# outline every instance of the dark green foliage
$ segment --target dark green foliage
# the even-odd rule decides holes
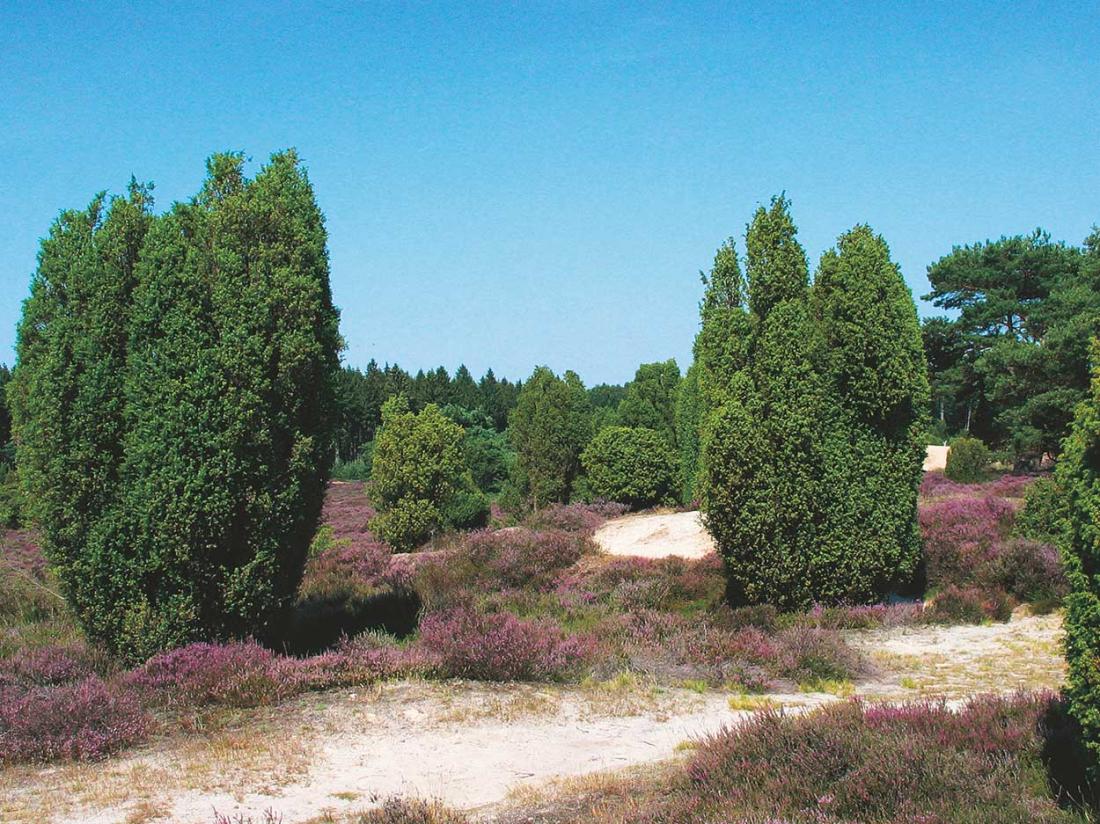
[[[952,431],[971,431],[997,448],[1011,450],[1018,462],[1034,464],[1044,452],[1057,455],[1072,418],[1074,406],[1086,396],[1089,378],[1088,341],[1100,331],[1100,235],[1094,232],[1080,249],[1052,242],[1048,234],[1038,230],[1027,236],[1004,237],[996,241],[959,247],[929,267],[928,275],[934,289],[927,297],[938,306],[960,312],[954,321],[942,318],[926,321],[925,339],[938,409]]]
[[[6,448],[11,439],[11,415],[6,396],[7,386],[10,382],[11,373],[6,365],[0,363],[0,462],[6,462],[7,458]]]
[[[375,442],[370,489],[371,500],[378,507],[378,513],[370,522],[371,530],[397,551],[413,550],[447,525],[446,508],[456,494],[468,490],[472,483],[465,484],[462,450],[463,429],[444,416],[436,405],[430,404],[419,413],[411,412],[405,396],[399,395],[386,401],[382,410],[382,424]]]
[[[731,600],[797,609],[815,602],[868,601],[881,596],[913,574],[921,551],[915,517],[923,451],[918,439],[928,395],[919,327],[912,299],[883,241],[862,225],[840,237],[836,250],[825,253],[812,291],[785,200],[779,198],[757,213],[747,235],[751,316],[736,306],[717,316],[713,300],[702,302],[703,327],[696,345],[704,411],[701,486],[706,521],[726,562]],[[713,326],[718,316],[726,325],[725,335]]]
[[[482,400],[477,383],[473,379],[469,371],[465,365],[460,365],[456,371],[450,386],[449,402],[458,406],[470,409],[478,408],[481,404]]]
[[[773,308],[788,300],[802,300],[805,296],[808,280],[808,265],[805,252],[795,237],[797,231],[789,212],[790,201],[781,196],[772,199],[768,208],[759,206],[746,234],[748,291],[749,308],[755,317],[764,320]]]
[[[987,478],[991,460],[990,450],[980,439],[964,436],[952,440],[949,451],[944,472],[945,476],[954,481],[961,483],[977,483]]]
[[[517,457],[509,446],[506,436],[493,429],[480,426],[466,427],[462,447],[465,465],[470,472],[474,483],[479,490],[488,493],[498,493],[511,473]]]
[[[580,469],[580,454],[591,439],[592,409],[585,389],[577,374],[567,371],[562,379],[546,367],[537,367],[520,392],[518,401],[509,418],[508,437],[517,454],[515,485],[536,510],[544,504],[569,500]]]
[[[743,305],[745,290],[733,238],[718,248],[710,275],[700,273],[705,291],[700,305],[701,327],[695,340],[693,354],[697,365],[702,418],[723,403],[736,374],[747,367],[754,331],[754,318],[747,313]]]
[[[908,580],[916,568],[922,550],[916,524],[918,490],[925,450],[922,441],[929,391],[919,325],[912,297],[884,241],[863,224],[840,236],[837,247],[823,255],[814,284],[812,300],[828,385],[822,433],[822,492],[827,504],[815,556],[815,577],[824,582],[822,590],[831,599],[868,600]]]
[[[1100,781],[1100,638],[1100,341],[1093,341],[1094,368],[1090,398],[1078,408],[1075,421],[1056,472],[1057,484],[1065,499],[1063,558],[1071,591],[1065,602],[1065,647],[1069,668],[1067,694],[1070,711],[1081,727],[1085,743],[1092,756],[1090,765],[1093,787]]]
[[[1064,541],[1067,517],[1066,498],[1053,474],[1039,478],[1029,485],[1025,494],[1025,504],[1015,517],[1014,528],[1015,535],[1061,547]]]
[[[637,370],[633,381],[626,386],[625,394],[618,408],[618,421],[621,426],[649,428],[661,434],[672,448],[676,446],[675,402],[681,376],[675,360],[643,364]]]
[[[360,447],[355,458],[348,461],[339,461],[334,464],[331,475],[334,480],[351,481],[366,481],[370,479],[373,461],[374,442],[370,441]]]
[[[453,493],[444,506],[442,511],[444,526],[450,529],[463,530],[484,528],[489,524],[490,510],[489,501],[486,495],[471,484],[464,484]]]
[[[659,433],[644,427],[610,427],[599,432],[587,446],[581,459],[585,471],[589,494],[595,499],[624,503],[635,509],[645,508],[661,503],[670,503],[675,499],[678,474],[676,456],[666,439]]]
[[[694,363],[687,371],[679,387],[675,407],[676,441],[679,455],[680,501],[687,506],[695,500],[699,470],[700,448],[700,432],[703,410],[699,384],[699,367]]]
[[[262,635],[294,596],[319,512],[332,452],[333,386],[340,340],[329,288],[325,229],[309,183],[293,151],[275,155],[251,182],[243,176],[240,155],[215,155],[200,196],[154,220],[148,188],[132,184],[129,198],[113,200],[105,213],[102,196],[85,212],[65,212],[45,239],[21,326],[15,395],[20,471],[64,591],[89,635],[131,659],[197,638]]]

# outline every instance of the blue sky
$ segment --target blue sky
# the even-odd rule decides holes
[[[785,189],[812,262],[855,222],[867,222],[885,236],[917,297],[927,290],[925,267],[954,245],[1044,227],[1056,238],[1079,243],[1100,216],[1100,4],[917,3],[765,4],[526,3],[172,4],[9,4],[0,7],[0,210],[0,362],[13,360],[14,331],[41,237],[61,208],[85,205],[98,190],[121,191],[131,175],[155,182],[158,209],[196,192],[207,154],[239,148],[259,163],[281,147],[298,147],[328,219],[334,297],[341,308],[348,363],[394,360],[411,369],[442,364],[521,378],[538,363],[577,370],[588,383],[627,381],[639,362],[675,357],[686,367],[697,323],[698,275],[726,235],[741,236],[754,206]]]

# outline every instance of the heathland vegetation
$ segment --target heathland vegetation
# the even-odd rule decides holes
[[[676,691],[723,694],[760,717],[702,742],[686,764],[606,781],[593,794],[563,794],[537,821],[1084,821],[1100,774],[1100,704],[1096,659],[1100,636],[1100,374],[1077,340],[1100,331],[1100,243],[1075,250],[1038,235],[957,249],[929,269],[935,301],[959,316],[920,323],[912,297],[884,239],[864,224],[845,231],[812,271],[785,197],[755,210],[743,241],[724,241],[705,274],[693,364],[643,363],[627,384],[586,387],[578,373],[539,367],[521,381],[440,368],[411,374],[395,365],[341,368],[323,217],[296,154],[280,153],[249,180],[240,155],[214,155],[198,195],[157,215],[148,184],[61,214],[43,242],[20,326],[16,369],[0,368],[0,765],[101,758],[148,741],[203,734],[307,693],[408,679],[525,682],[601,690],[641,682],[657,696]],[[773,694],[847,695],[882,675],[863,641],[893,628],[977,626],[1064,609],[1069,674],[1065,692],[976,698],[957,710],[942,704],[846,701],[795,718],[768,711]],[[611,556],[601,551],[595,532],[606,520],[651,507],[699,510],[718,552],[696,560]],[[463,815],[427,804],[392,801],[362,821],[463,821]],[[920,470],[927,442],[959,434],[945,473]],[[1026,474],[1044,453],[1058,465],[1054,474]]]

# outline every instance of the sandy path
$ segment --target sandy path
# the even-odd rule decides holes
[[[672,556],[687,558],[699,558],[714,551],[713,540],[706,531],[697,512],[681,512],[677,513],[645,513],[629,515],[606,522],[595,533],[594,540],[606,552],[610,554],[656,558]]]
[[[170,821],[211,824],[213,811],[262,819],[264,810],[275,810],[286,824],[310,820],[328,809],[338,814],[369,806],[374,799],[397,793],[435,797],[455,806],[474,809],[504,802],[512,792],[564,778],[658,762],[675,756],[680,742],[715,731],[746,716],[730,709],[728,693],[660,689],[629,681],[588,688],[417,682],[399,682],[376,688],[319,693],[272,709],[253,711],[219,732],[180,736],[102,763],[0,769],[0,820],[7,822],[127,822]],[[966,627],[924,627],[849,633],[851,642],[869,654],[879,667],[875,679],[857,686],[857,694],[890,700],[939,695],[953,699],[980,692],[1007,692],[1022,687],[1057,688],[1065,674],[1058,647],[1060,616],[1015,617],[1009,624]],[[794,712],[836,699],[824,694],[772,695],[773,702]]]

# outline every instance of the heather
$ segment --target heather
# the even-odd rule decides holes
[[[1065,735],[1056,699],[1042,693],[1000,698],[979,696],[955,711],[941,702],[921,702],[899,705],[866,705],[856,701],[841,702],[805,715],[766,711],[700,742],[688,764],[665,779],[622,778],[606,782],[584,795],[567,792],[539,808],[539,820],[559,824],[578,821],[653,824],[693,821],[750,824],[839,824],[858,821],[868,824],[1032,824],[1068,824],[1090,820],[1072,809],[1059,806],[1061,788],[1048,769]],[[528,813],[520,808],[513,820],[520,821]]]
[[[1067,585],[1058,551],[1053,544],[1021,536],[1016,523],[1031,477],[1007,475],[988,483],[962,484],[944,480],[935,473],[928,473],[923,484],[924,499],[919,511],[919,523],[924,545],[927,586],[932,593],[952,587],[983,591],[994,597],[999,593],[1019,602],[1055,601],[1066,595]]]
[[[971,486],[937,484],[922,502],[921,522],[927,549],[931,600],[863,605],[816,605],[806,611],[784,613],[769,605],[730,608],[722,562],[716,554],[698,560],[604,556],[591,541],[593,530],[625,509],[619,504],[556,504],[525,515],[519,526],[448,535],[413,555],[396,555],[368,529],[373,510],[360,483],[332,483],[323,510],[325,523],[313,540],[296,604],[282,627],[282,646],[246,640],[218,644],[199,642],[163,652],[125,673],[81,639],[56,592],[56,585],[30,533],[7,533],[0,570],[9,575],[8,598],[0,660],[0,696],[10,719],[26,702],[75,704],[63,734],[92,744],[53,743],[36,753],[23,744],[5,744],[4,759],[85,758],[127,745],[157,729],[170,730],[230,710],[276,704],[306,692],[407,677],[576,682],[631,673],[655,685],[701,684],[744,691],[816,689],[869,676],[872,667],[843,640],[846,631],[922,624],[1004,620],[1018,601],[1044,597],[1060,573],[1051,546],[1016,535],[1013,520],[1024,485],[1012,478]],[[109,695],[102,720],[88,706],[79,711],[79,696]],[[12,720],[11,736],[25,736]]]
[[[0,763],[19,761],[46,761],[60,759],[92,759],[99,758],[144,740],[150,729],[149,717],[132,694],[112,687],[96,676],[90,676],[78,682],[33,687],[27,690],[0,688]]]

